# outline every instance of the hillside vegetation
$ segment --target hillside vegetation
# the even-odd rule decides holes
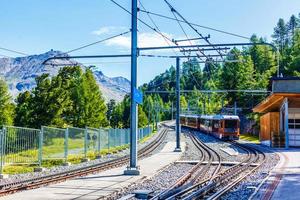
[[[51,77],[45,73],[35,78],[36,86],[31,92],[27,91],[19,94],[14,105],[6,84],[3,80],[0,80],[0,125],[13,125],[39,128],[41,125],[62,127],[71,126],[83,127],[88,126],[96,127],[107,126],[122,128],[129,127],[130,99],[127,95],[121,103],[111,100],[107,105],[90,69],[84,71],[79,67],[65,67],[60,70],[57,75]],[[270,47],[257,45],[241,49],[233,48],[227,55],[225,60],[236,60],[240,62],[227,62],[220,64],[209,62],[202,66],[193,60],[183,63],[181,71],[181,89],[193,91],[181,96],[181,106],[183,110],[189,109],[199,113],[219,113],[224,106],[231,106],[238,101],[238,107],[243,108],[243,114],[251,114],[251,108],[263,99],[265,95],[254,96],[248,93],[239,92],[235,93],[202,93],[198,90],[215,90],[219,89],[244,90],[252,89],[267,90],[269,86],[269,79],[277,73],[277,55]],[[150,82],[141,86],[140,89],[144,91],[166,91],[171,93],[145,95],[143,104],[139,106],[139,127],[147,125],[149,117],[151,123],[157,120],[171,119],[171,104],[175,105],[175,69],[172,65],[168,70],[157,76]],[[274,29],[273,42],[279,49],[280,72],[285,76],[300,76],[300,19],[293,15],[287,23],[281,18]],[[251,38],[251,42],[267,42],[254,34]]]

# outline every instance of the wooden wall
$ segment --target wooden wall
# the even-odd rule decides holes
[[[279,116],[279,112],[271,112],[264,114],[260,119],[260,141],[269,140],[271,140],[271,133],[273,132],[274,135],[279,135]]]

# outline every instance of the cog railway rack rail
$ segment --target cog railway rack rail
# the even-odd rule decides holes
[[[266,161],[266,155],[261,151],[249,145],[237,142],[230,142],[232,145],[245,151],[247,155],[241,162],[230,167],[222,170],[221,165],[221,156],[214,150],[202,142],[195,134],[188,132],[188,136],[190,137],[200,153],[201,159],[197,164],[174,184],[166,190],[153,197],[152,200],[165,199],[183,199],[187,200],[199,198],[213,199],[217,199],[225,194],[260,167]],[[208,174],[209,169],[212,165],[213,160],[217,162],[217,166],[213,170],[212,174]],[[204,159],[208,162],[203,166]],[[256,163],[256,166],[251,164]]]

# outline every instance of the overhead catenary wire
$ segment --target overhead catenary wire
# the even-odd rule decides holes
[[[46,63],[49,59],[53,59],[57,57],[58,57],[58,58],[64,54],[69,54],[69,53],[77,51],[91,46],[94,45],[107,41],[108,41],[115,38],[125,35],[131,32],[131,30],[127,31],[111,36],[95,42],[84,45],[74,49],[69,50],[60,54],[56,55],[55,56],[51,58],[47,58],[47,59],[43,61],[43,64],[47,64]],[[88,56],[79,56],[76,58],[81,58],[88,57]],[[56,64],[48,63],[50,65],[54,65]],[[77,64],[81,64],[79,63],[74,63],[71,65]],[[89,56],[91,57],[98,57],[96,56]],[[66,56],[66,60],[68,57],[69,56]],[[70,57],[72,57],[71,55]]]
[[[175,18],[181,29],[184,33],[186,37],[189,41],[191,45],[192,46],[191,42],[188,37],[183,27],[177,17],[176,14],[190,26],[200,37],[200,39],[201,39],[205,40],[208,44],[212,46],[213,49],[215,49],[215,51],[219,53],[219,55],[223,60],[223,57],[222,52],[209,42],[208,37],[204,37],[201,33],[199,33],[197,29],[196,29],[191,25],[188,22],[178,11],[176,11],[174,7],[166,0],[163,1],[169,6],[169,7],[172,13]],[[197,47],[198,51],[205,57],[206,57],[208,61],[211,60],[212,60],[212,56],[208,56],[202,51],[201,51],[199,47]],[[200,86],[200,85],[197,80],[191,72],[191,74],[193,80],[198,86],[199,88]],[[201,61],[201,56],[197,54],[198,57]],[[214,66],[216,65],[213,63],[209,63]]]
[[[193,29],[196,33],[210,45],[214,48],[214,45],[209,42],[209,40],[200,33],[199,33],[197,29],[190,24],[178,11],[166,0],[163,0],[169,7],[171,10],[171,12],[177,14],[182,20],[186,22],[189,27]],[[220,55],[222,59],[222,55],[221,52],[216,49],[216,50]]]
[[[147,27],[155,32],[166,39],[167,40],[173,43],[177,46],[179,45],[177,44],[173,41],[173,40],[166,36],[155,28],[151,26],[144,21],[139,18],[136,19]],[[110,0],[110,1],[123,10],[129,14],[132,15],[132,13],[124,7],[118,3],[114,0]],[[184,51],[183,54],[185,55]],[[182,49],[184,48],[179,48]]]
[[[101,40],[87,44],[74,49],[69,50],[64,53],[70,54],[69,53],[73,52],[89,47],[97,44],[100,43],[113,39],[117,37],[119,37],[127,34],[131,32],[131,30],[127,31],[117,34]]]
[[[191,46],[192,45],[193,45],[186,32],[180,22],[175,13],[171,11],[173,15],[176,19],[177,23],[178,23],[181,29],[185,35]],[[206,57],[207,57],[203,51],[202,52],[198,46],[197,49],[200,53],[201,54]],[[197,54],[198,58],[201,60],[203,59]],[[203,38],[201,35],[201,40]]]
[[[176,20],[180,27],[182,31],[187,39],[187,40],[190,44],[191,46],[192,44],[192,43],[187,34],[180,22],[179,22],[177,17],[174,12],[172,12],[173,16],[177,19]],[[206,55],[204,53],[199,50],[199,49],[198,47],[199,52],[203,55]]]
[[[136,19],[141,22],[143,24],[157,33],[163,37],[171,42],[173,41],[171,40],[166,36],[162,33],[157,30],[153,27],[148,24],[139,18]],[[131,15],[132,15],[132,13],[124,7],[118,3],[114,0],[110,0],[110,1],[126,12]]]
[[[0,47],[0,49],[8,52],[14,53],[25,56],[28,56],[29,54],[22,52],[10,49],[2,47]]]
[[[190,23],[191,25],[199,27],[205,29],[217,32],[224,34],[229,35],[240,38],[248,40],[252,39],[250,37],[242,36],[242,35],[230,32],[218,29],[206,26],[191,22]],[[167,20],[172,20],[176,21],[176,19],[168,16],[166,16],[162,14],[156,13],[149,11],[140,9],[139,11],[141,12],[148,13],[148,14],[162,18],[169,19]],[[178,20],[181,22],[186,23],[186,22],[182,20]]]
[[[160,28],[158,26],[150,15],[151,14],[147,14],[148,17],[152,23],[159,32],[161,32]],[[145,10],[146,10],[145,6],[142,4],[141,0],[139,0],[139,3],[141,7]],[[165,42],[166,42],[168,46],[171,46],[169,42],[169,40],[167,40],[164,36],[163,38]],[[173,51],[176,56],[177,54],[175,50],[174,49]]]

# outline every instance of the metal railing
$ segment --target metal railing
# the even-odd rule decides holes
[[[41,129],[34,129],[21,127],[7,126],[3,126],[2,131],[0,128],[0,173],[2,173],[4,166],[8,165],[25,164],[30,164],[42,165],[43,161],[54,160],[62,160],[64,163],[75,158],[97,158],[104,154],[106,154],[127,148],[130,142],[130,129],[97,128],[88,127],[82,128],[71,127],[64,129],[52,127],[42,126]],[[140,128],[138,132],[138,139],[141,140],[152,133],[152,127],[146,127],[144,128]]]

